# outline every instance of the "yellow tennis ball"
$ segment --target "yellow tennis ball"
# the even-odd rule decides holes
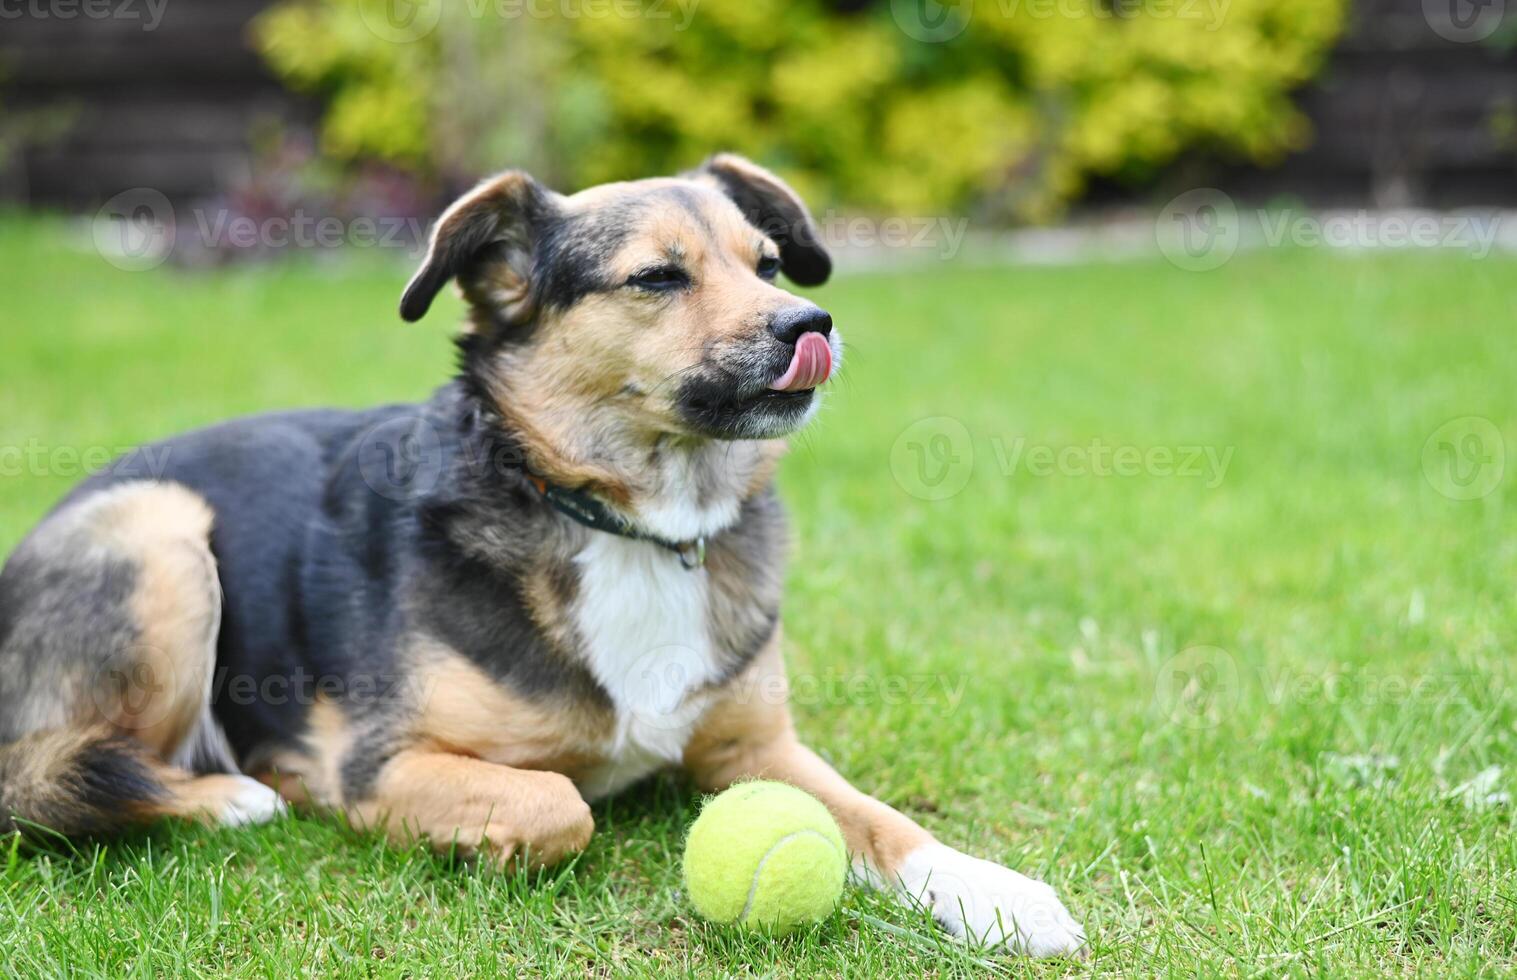
[[[840,898],[848,866],[847,850],[839,826],[824,806],[811,795],[783,783],[757,781],[738,784],[707,802],[689,831],[684,854],[684,876],[687,892],[697,912],[708,920],[782,934],[802,924],[821,921],[832,912]]]

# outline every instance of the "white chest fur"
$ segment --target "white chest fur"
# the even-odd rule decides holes
[[[588,667],[612,700],[617,720],[605,763],[582,780],[580,789],[588,799],[606,795],[667,764],[678,762],[694,727],[707,706],[709,698],[699,693],[720,675],[708,624],[708,574],[705,569],[686,570],[677,556],[655,545],[597,532],[577,559],[580,577],[575,619]]]

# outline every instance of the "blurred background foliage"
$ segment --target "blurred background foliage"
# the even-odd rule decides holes
[[[1139,184],[1185,152],[1267,164],[1306,144],[1311,133],[1288,95],[1316,72],[1344,24],[1346,0],[956,0],[939,9],[929,0],[465,0],[443,3],[416,38],[397,40],[382,28],[395,0],[282,0],[254,21],[254,44],[287,85],[323,98],[322,152],[338,161],[382,161],[427,179],[459,184],[508,164],[524,167],[563,189],[686,168],[717,148],[733,148],[774,166],[815,203],[910,214],[962,210],[1019,220],[1053,218],[1095,178]]]

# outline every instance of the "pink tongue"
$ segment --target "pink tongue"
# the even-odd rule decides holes
[[[817,387],[829,378],[832,368],[832,352],[826,338],[818,332],[806,332],[797,341],[792,360],[784,374],[769,385],[770,389],[786,392],[802,391]]]

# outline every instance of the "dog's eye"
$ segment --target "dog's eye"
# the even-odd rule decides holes
[[[653,291],[662,291],[682,288],[690,284],[690,279],[683,269],[677,266],[663,266],[643,270],[632,275],[627,281],[627,285],[641,289]]]
[[[760,259],[756,271],[759,277],[767,281],[773,281],[781,270],[781,263],[779,258],[765,255]]]

